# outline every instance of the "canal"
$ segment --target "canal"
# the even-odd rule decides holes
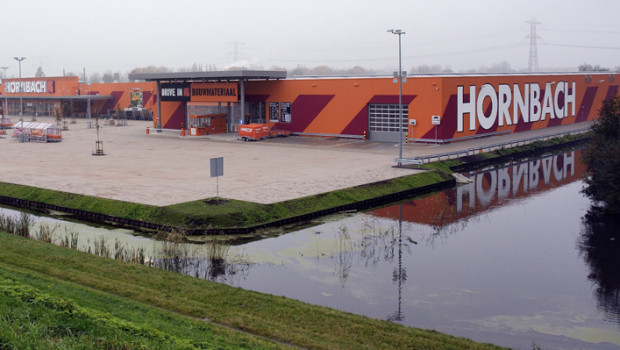
[[[174,246],[133,235],[129,232],[66,222],[59,218],[39,217],[36,225],[52,225],[55,232],[79,232],[78,249],[92,251],[93,243],[141,250],[152,265],[243,288],[292,298],[409,326],[435,330],[457,336],[519,349],[574,349],[579,348],[620,349],[619,254],[597,255],[608,242],[598,242],[587,238],[588,224],[584,219],[591,202],[581,194],[584,172],[580,151],[570,151],[480,170],[466,174],[473,181],[439,193],[398,203],[363,213],[352,213],[324,218],[320,223],[294,232],[236,245],[221,245],[217,250],[218,259],[209,258],[214,254],[213,245],[178,244]],[[14,211],[3,209],[5,215]]]

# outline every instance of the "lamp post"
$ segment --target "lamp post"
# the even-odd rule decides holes
[[[3,82],[5,99],[5,105],[3,109],[4,115],[8,115],[8,100],[6,86],[6,70],[10,67],[2,66],[4,67],[0,67],[0,68],[4,70],[3,78]]]
[[[399,66],[398,73],[397,78],[398,76],[399,90],[399,156],[398,167],[402,166],[402,162],[399,160],[402,160],[402,149],[403,129],[402,125],[403,121],[402,108],[402,81],[403,77],[401,55],[401,35],[407,34],[400,29],[390,29],[386,31],[393,34],[398,35],[399,43]]]
[[[22,92],[23,88],[22,84],[21,69],[21,62],[25,59],[27,58],[24,57],[15,57],[13,58],[19,62],[19,82],[20,102],[20,118],[21,126],[20,141],[24,143],[24,138],[23,119],[23,111]]]
[[[92,128],[91,113],[91,105],[90,90],[91,84],[92,83],[88,82],[88,86],[87,105],[87,114],[88,124],[88,128]]]

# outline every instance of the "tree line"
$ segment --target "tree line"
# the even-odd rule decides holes
[[[117,71],[108,70],[103,73],[94,72],[87,76],[71,72],[63,72],[63,76],[79,76],[81,80],[96,83],[129,82],[128,75],[135,73],[164,73],[193,72],[227,70],[264,70],[263,66],[235,66],[222,68],[212,64],[201,64],[195,63],[191,66],[175,68],[171,67],[150,65],[142,67],[137,67],[128,72],[124,73]],[[298,65],[293,69],[277,66],[271,66],[269,70],[287,71],[289,76],[344,76],[367,75],[390,75],[394,72],[383,69],[370,69],[359,66],[354,66],[350,68],[336,68],[323,65],[312,67],[307,67],[303,65]],[[503,61],[491,65],[459,71],[455,71],[449,66],[435,64],[431,65],[425,64],[411,67],[407,73],[408,75],[425,74],[478,74],[526,73],[525,69],[513,69],[508,62]],[[584,63],[577,67],[579,72],[592,72],[611,71],[612,69],[595,64]],[[45,77],[42,67],[38,67],[35,77]],[[620,72],[620,65],[613,69]],[[565,71],[571,69],[559,69]]]

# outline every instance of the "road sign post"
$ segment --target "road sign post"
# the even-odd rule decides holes
[[[440,125],[441,120],[439,115],[433,115],[431,121],[432,121],[432,125],[434,125],[435,131],[435,140],[437,143],[437,126]]]
[[[216,158],[211,158],[210,161],[210,176],[212,177],[216,177],[217,195],[217,202],[219,202],[219,176],[223,176],[223,157],[220,157]]]

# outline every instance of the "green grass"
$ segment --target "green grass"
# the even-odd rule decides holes
[[[248,227],[348,204],[443,181],[449,178],[444,172],[432,171],[380,182],[272,204],[264,204],[225,199],[220,203],[207,199],[160,207],[95,197],[14,184],[0,183],[0,195],[61,206],[136,220],[141,220],[158,224],[178,226],[184,228],[215,228]]]
[[[0,291],[0,348],[79,348],[80,344],[88,344],[84,347],[115,348],[282,348],[288,343],[303,347],[318,349],[491,349],[496,347],[431,331],[415,329],[304,303],[285,298],[262,294],[143,266],[123,263],[0,232],[0,280],[2,284]],[[216,323],[204,322],[205,318]]]
[[[157,207],[143,204],[114,200],[83,195],[28,186],[0,182],[0,195],[60,206],[126,218],[138,220],[144,220],[151,216]]]
[[[84,349],[102,348],[111,349],[167,348],[183,349],[216,347],[221,349],[256,348],[275,348],[275,346],[262,346],[260,341],[252,341],[251,336],[224,334],[220,335],[213,325],[176,315],[170,315],[156,309],[146,307],[134,302],[123,301],[120,303],[111,296],[99,295],[81,302],[91,307],[81,307],[75,300],[58,297],[62,292],[62,284],[44,286],[46,281],[30,277],[24,280],[6,278],[0,280],[0,348],[7,349],[43,348],[53,344],[59,348]],[[114,306],[121,312],[99,311],[109,309],[102,301]],[[135,317],[139,312],[141,316],[139,319]]]
[[[444,173],[432,171],[414,175],[402,177],[377,183],[340,190],[267,205],[233,200],[228,200],[223,204],[216,204],[204,200],[189,202],[158,208],[150,218],[156,222],[165,222],[176,226],[193,227],[210,226],[215,228],[224,227],[247,227],[305,214],[329,208],[336,207],[406,190],[440,182],[450,178]]]

